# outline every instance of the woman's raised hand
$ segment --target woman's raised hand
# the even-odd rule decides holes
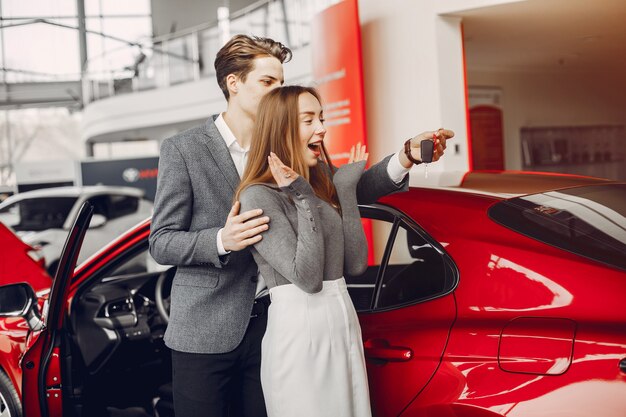
[[[292,169],[284,164],[282,162],[272,151],[268,157],[268,161],[270,168],[272,174],[276,182],[279,187],[284,187],[289,185],[298,178],[299,175]]]
[[[333,175],[333,182],[338,193],[340,195],[350,190],[350,192],[354,192],[365,167],[367,159],[369,155],[366,151],[366,146],[359,142],[356,146],[352,146],[348,163],[343,165],[336,170]]]
[[[365,145],[361,145],[360,141],[356,146],[356,148],[354,145],[351,147],[349,161],[348,159],[348,163],[363,161],[367,160],[369,155],[366,151],[366,147]]]

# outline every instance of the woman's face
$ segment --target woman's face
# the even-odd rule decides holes
[[[301,94],[298,99],[299,115],[299,130],[303,156],[306,164],[310,167],[316,166],[322,151],[321,145],[326,133],[323,123],[324,122],[322,108],[320,102],[311,94],[307,92]]]

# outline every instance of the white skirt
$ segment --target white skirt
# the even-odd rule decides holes
[[[345,280],[341,279],[334,281],[324,281],[322,292],[309,295],[292,284],[270,288],[271,304],[269,308],[267,329],[262,344],[261,381],[269,417],[371,417],[371,411],[361,332],[356,312],[347,291]]]

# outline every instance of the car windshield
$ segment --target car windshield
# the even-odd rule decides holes
[[[572,188],[536,194],[515,198],[498,203],[490,208],[489,215],[495,221],[518,232],[543,242],[571,252],[621,269],[626,270],[626,184],[607,184]]]
[[[39,231],[54,228],[62,228],[71,210],[77,199],[76,197],[49,197],[45,198],[35,198],[18,201],[3,208],[0,212],[0,221],[11,227],[16,231]]]

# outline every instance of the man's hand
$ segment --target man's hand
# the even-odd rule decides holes
[[[454,131],[441,128],[436,131],[429,131],[421,133],[411,139],[411,154],[414,159],[421,160],[420,144],[422,140],[433,140],[435,143],[432,162],[435,162],[443,156],[446,148],[446,141],[454,136]],[[413,164],[409,160],[404,153],[404,149],[399,153],[401,164],[406,168],[410,168]]]
[[[232,207],[221,234],[222,243],[225,250],[230,251],[239,251],[262,240],[261,232],[268,230],[269,216],[259,217],[264,212],[260,209],[250,210],[238,215],[240,208],[240,203],[237,201]]]

